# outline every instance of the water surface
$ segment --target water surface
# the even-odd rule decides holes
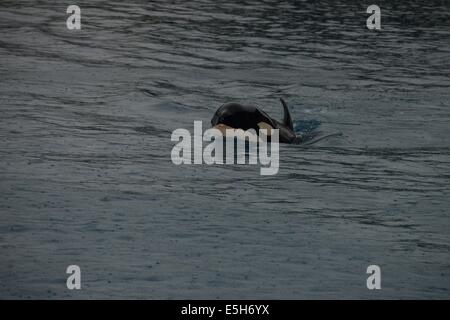
[[[236,298],[288,298],[450,298],[449,192],[450,188],[450,7],[448,1],[377,1],[382,10],[382,31],[365,29],[367,3],[352,1],[148,1],[76,1],[82,11],[82,31],[70,31],[65,26],[67,4],[50,1],[3,1],[0,5],[0,193],[0,298]],[[215,110],[226,101],[256,103],[275,118],[283,117],[279,97],[286,98],[296,123],[315,123],[323,133],[342,132],[342,136],[325,139],[309,147],[283,145],[280,150],[280,170],[277,176],[259,176],[259,166],[174,166],[171,161],[171,132],[179,127],[192,130],[194,119],[208,124]],[[75,264],[82,268],[82,291],[66,290],[66,266]],[[366,287],[366,268],[373,263],[382,269],[382,291],[369,291]]]

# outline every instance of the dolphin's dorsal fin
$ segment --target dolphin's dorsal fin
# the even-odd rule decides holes
[[[289,128],[289,129],[294,130],[293,128],[293,124],[291,116],[287,105],[283,98],[280,98],[280,100],[283,106],[284,112],[283,124]]]

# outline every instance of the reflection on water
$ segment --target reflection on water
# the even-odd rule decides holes
[[[378,1],[382,14],[382,31],[376,32],[365,29],[366,5],[353,1],[194,1],[76,1],[82,11],[82,31],[70,31],[65,27],[66,5],[47,1],[2,1],[0,5],[0,103],[2,114],[0,118],[0,181],[2,222],[0,229],[0,297],[31,297],[242,298],[370,298],[374,296],[365,288],[366,266],[380,264],[383,274],[381,298],[449,298],[449,225],[450,131],[450,8],[447,1]],[[283,116],[277,98],[286,98],[299,131],[343,132],[343,136],[326,138],[311,146],[282,146],[279,175],[261,178],[257,166],[174,166],[170,160],[170,133],[177,128],[192,129],[194,119],[208,123],[215,110],[226,101],[255,102],[277,119]],[[85,275],[82,292],[67,292],[64,288],[66,266],[79,263]]]

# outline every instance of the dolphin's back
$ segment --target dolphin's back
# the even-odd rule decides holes
[[[282,103],[284,108],[284,118],[282,123],[272,118],[266,113],[256,106],[250,105],[243,105],[236,103],[227,103],[221,106],[215,113],[211,121],[213,127],[219,124],[223,124],[236,129],[242,129],[244,130],[253,129],[258,133],[260,128],[257,123],[264,122],[276,129],[279,129],[279,141],[283,143],[298,143],[299,140],[293,129],[292,120],[286,103],[282,99]]]
[[[259,130],[258,123],[265,122],[269,124],[273,127],[276,127],[276,123],[266,114],[257,107],[249,105],[243,105],[236,103],[226,103],[219,108],[214,115],[211,121],[212,126],[214,126],[221,123],[234,128],[239,128],[244,130],[253,129],[257,131]]]

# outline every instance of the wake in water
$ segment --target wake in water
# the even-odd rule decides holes
[[[301,137],[300,145],[305,146],[310,146],[318,142],[331,137],[342,136],[342,132],[337,132],[329,134],[324,135],[322,131],[316,129],[320,128],[321,122],[317,120],[294,120],[294,130],[297,135]]]

